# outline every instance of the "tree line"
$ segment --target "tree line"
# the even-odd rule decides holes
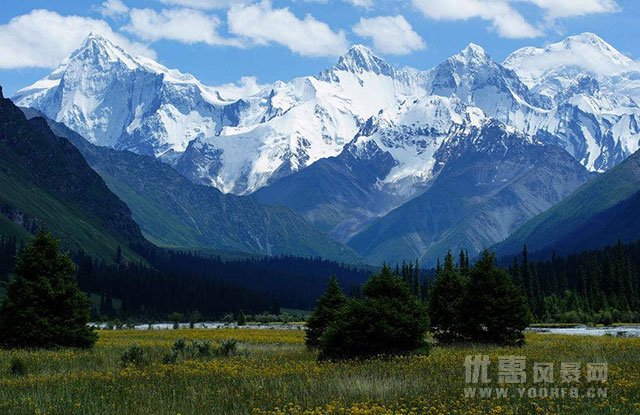
[[[625,244],[620,242],[616,245],[559,257],[553,252],[549,258],[531,258],[526,246],[520,255],[502,261],[515,281],[526,293],[529,306],[537,320],[543,322],[595,323],[630,322],[640,321],[640,242]]]
[[[368,273],[358,268],[317,258],[302,258],[290,256],[270,257],[249,257],[241,260],[227,261],[218,256],[207,256],[199,253],[178,251],[142,246],[135,249],[147,262],[123,262],[120,248],[113,252],[113,261],[109,263],[94,258],[81,251],[68,253],[77,266],[76,273],[80,289],[99,298],[93,304],[92,319],[166,319],[169,314],[178,312],[188,316],[197,311],[205,319],[219,319],[230,313],[237,316],[240,311],[249,314],[279,314],[280,307],[310,310],[326,284],[329,275],[336,274],[345,287],[357,287],[367,278]],[[14,267],[15,257],[23,245],[18,239],[11,237],[0,237],[0,279],[6,280]]]

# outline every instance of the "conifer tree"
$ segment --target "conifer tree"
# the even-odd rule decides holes
[[[412,282],[412,292],[417,298],[421,299],[422,297],[421,293],[420,274],[420,269],[418,260],[417,259],[413,265]]]
[[[321,338],[327,328],[334,320],[339,310],[346,303],[346,298],[341,288],[337,278],[334,274],[329,280],[326,290],[318,300],[317,305],[307,322],[307,327],[305,341],[308,348],[319,348]]]
[[[508,273],[496,266],[494,254],[485,249],[471,271],[467,289],[462,306],[461,320],[462,334],[468,341],[486,343],[493,343],[509,345],[521,345],[524,341],[524,331],[530,321],[530,312],[527,307],[526,299],[521,291],[515,285]]]
[[[466,286],[464,278],[460,274],[459,269],[455,266],[452,253],[449,251],[445,259],[444,269],[439,267],[429,297],[429,312],[432,332],[437,340],[444,343],[454,342],[460,340],[461,308]]]
[[[70,347],[91,348],[97,339],[95,332],[87,325],[90,313],[90,304],[88,298],[78,287],[75,275],[75,266],[69,257],[60,251],[60,242],[46,232],[41,232],[27,244],[16,260],[14,277],[8,285],[6,295],[0,307],[0,343],[6,348],[43,348]]]
[[[406,283],[385,265],[380,272],[369,279],[363,287],[364,299],[349,299],[339,312],[321,337],[321,359],[369,358],[373,356],[403,354],[413,351],[424,346],[425,334],[428,327],[428,319],[425,307],[410,291]]]
[[[461,249],[459,256],[459,266],[460,274],[465,277],[468,276],[469,272],[469,259],[468,255],[465,251]]]

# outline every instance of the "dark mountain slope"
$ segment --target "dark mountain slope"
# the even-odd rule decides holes
[[[601,247],[615,243],[619,240],[630,242],[640,239],[640,222],[638,218],[640,202],[640,152],[636,152],[622,163],[584,185],[560,203],[547,211],[531,219],[504,241],[495,246],[499,256],[519,252],[526,243],[531,252],[547,252],[554,250],[561,252],[570,252]]]
[[[140,225],[146,237],[158,245],[183,248],[234,251],[270,255],[296,255],[310,257],[318,257],[358,264],[361,259],[351,249],[332,240],[289,209],[282,207],[264,206],[252,197],[242,197],[223,194],[215,188],[192,183],[169,166],[153,158],[132,153],[93,145],[62,124],[48,119],[49,124],[56,134],[67,138],[77,147],[91,166],[103,177],[110,189],[126,202],[133,212],[133,217]],[[30,117],[36,113],[32,110],[25,110]]]
[[[109,261],[113,260],[118,246],[122,247],[125,258],[140,259],[129,247],[149,244],[142,235],[127,206],[112,193],[101,178],[86,162],[80,153],[68,140],[58,137],[51,131],[43,118],[34,118],[28,121],[20,109],[9,100],[3,98],[0,90],[0,212],[5,217],[3,229],[11,230],[8,221],[29,232],[42,228],[48,229],[63,240],[67,248],[84,250],[91,255]]]
[[[579,163],[563,150],[553,146],[545,146],[529,141],[526,136],[509,131],[500,122],[492,121],[470,136],[457,138],[439,151],[438,159],[446,158],[447,162],[429,189],[424,193],[377,220],[349,241],[349,245],[371,261],[393,261],[415,258],[428,265],[432,264],[449,250],[467,249],[472,255],[506,237],[530,218],[554,205],[587,180],[590,175]]]
[[[303,170],[280,179],[256,192],[255,196],[265,203],[290,207],[322,230],[329,233],[338,240],[345,241],[369,221],[388,212],[395,202],[392,196],[376,188],[375,183],[386,176],[395,163],[392,157],[378,148],[373,148],[365,159],[352,155],[352,147],[348,146],[339,156],[322,159]]]

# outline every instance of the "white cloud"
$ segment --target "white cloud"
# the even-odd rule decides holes
[[[125,37],[115,32],[105,21],[79,16],[63,16],[55,12],[40,9],[34,10],[27,14],[14,17],[7,23],[0,26],[0,68],[7,69],[30,67],[55,67],[74,50],[79,47],[86,36],[93,31],[101,34],[116,44],[134,54],[139,54],[151,58],[155,58],[155,52],[142,44],[130,41]]]
[[[306,56],[337,56],[347,51],[348,45],[344,32],[335,32],[325,23],[316,19],[310,15],[306,15],[303,19],[297,18],[288,8],[273,9],[270,1],[265,0],[258,4],[243,6],[233,6],[228,12],[228,21],[230,32],[248,39],[258,45],[266,45],[274,43],[284,45],[294,52]]]
[[[369,8],[373,7],[374,3],[374,0],[340,0],[351,5],[359,7]],[[330,2],[330,0],[301,0],[305,2],[322,3],[326,4]]]
[[[529,78],[535,78],[546,72],[558,67],[571,66],[577,66],[586,71],[605,76],[612,76],[619,75],[625,72],[640,69],[638,63],[614,50],[604,50],[588,42],[572,42],[571,48],[564,47],[562,43],[551,45],[544,49],[536,49],[537,52],[517,59],[517,72]],[[509,67],[509,59],[505,62]]]
[[[354,33],[365,38],[370,38],[373,42],[374,48],[381,53],[402,55],[426,48],[426,44],[420,36],[413,29],[407,20],[401,15],[395,16],[382,16],[371,18],[362,18],[353,28]]]
[[[355,6],[364,7],[368,7],[366,8],[373,7],[374,3],[374,0],[345,0],[346,2],[351,4]]]
[[[249,0],[158,0],[163,4],[175,6],[179,6],[189,8],[206,10],[225,9],[233,5],[244,4],[248,3]]]
[[[229,83],[213,87],[217,91],[219,92],[222,98],[229,100],[236,100],[250,96],[255,94],[262,90],[267,85],[259,83],[256,77],[250,76],[243,77],[236,83]]]
[[[473,18],[479,18],[490,21],[493,27],[501,37],[510,38],[528,38],[540,36],[542,33],[526,21],[516,10],[512,8],[507,0],[412,0],[414,6],[423,13],[426,17],[438,20],[465,20]]]
[[[129,11],[129,7],[124,3],[120,0],[108,0],[103,2],[101,8],[100,6],[100,11],[103,16],[110,17],[114,18],[125,14]]]
[[[130,13],[130,21],[123,29],[147,41],[157,41],[163,39],[173,40],[189,44],[198,43],[205,43],[211,45],[234,45],[239,46],[239,41],[232,39],[226,39],[220,36],[218,32],[221,22],[218,17],[206,14],[200,11],[189,9],[168,9],[157,11],[150,9],[132,9]]]
[[[518,1],[530,3],[542,8],[550,18],[559,18],[577,16],[600,13],[610,13],[620,11],[620,8],[615,0],[516,0]]]

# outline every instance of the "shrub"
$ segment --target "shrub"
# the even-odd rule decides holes
[[[130,346],[121,356],[121,363],[123,367],[133,366],[138,367],[143,367],[149,365],[149,360],[146,353],[144,349],[139,346]]]
[[[237,320],[237,325],[240,326],[244,326],[246,323],[246,317],[243,311],[241,310],[239,313]]]
[[[13,357],[10,362],[9,372],[13,375],[16,376],[22,376],[26,375],[27,371],[27,367],[26,364],[23,359],[22,359],[18,357]]]
[[[206,358],[212,356],[214,353],[211,342],[207,340],[193,340],[188,343],[186,339],[180,338],[175,341],[173,346],[171,352],[163,357],[163,363],[168,364],[176,363],[179,358],[187,359]]]
[[[190,329],[194,329],[196,324],[201,320],[202,316],[199,311],[195,311],[189,314],[189,325]]]
[[[174,352],[173,352],[166,354],[163,356],[162,363],[165,364],[175,364],[177,360],[178,356],[178,354]]]
[[[208,357],[212,355],[211,346],[211,342],[207,340],[194,340],[191,345],[191,352],[192,356],[197,357]]]
[[[185,350],[186,348],[186,339],[182,338],[178,338],[174,343],[172,350],[176,352],[181,352]]]
[[[173,322],[173,329],[179,329],[180,325],[180,322],[183,320],[184,316],[180,313],[173,313],[168,316],[169,321]]]
[[[216,355],[223,357],[234,355],[237,353],[238,344],[237,340],[233,339],[223,340],[219,346],[216,350]]]

